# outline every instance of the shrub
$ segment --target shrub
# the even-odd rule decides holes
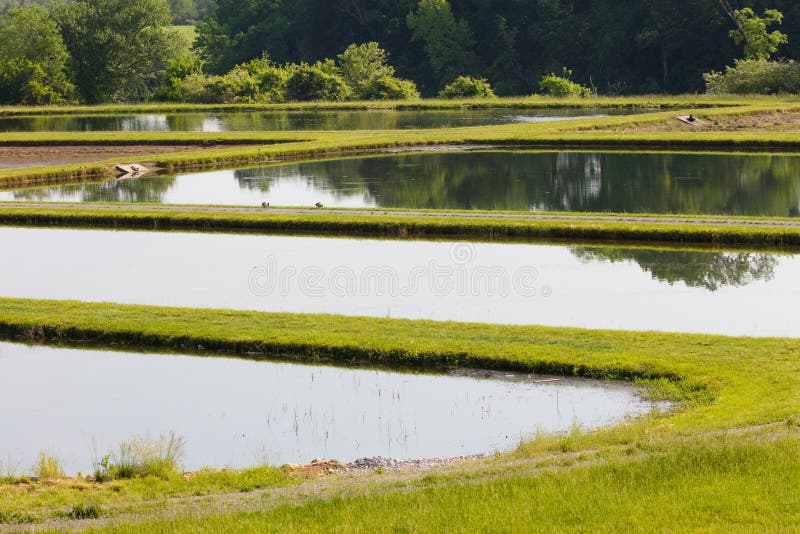
[[[539,83],[540,90],[547,95],[555,97],[566,97],[570,96],[585,97],[592,96],[593,93],[591,89],[583,86],[571,80],[572,71],[564,67],[560,76],[552,73],[543,77]]]
[[[79,504],[73,506],[72,510],[66,514],[68,518],[75,520],[95,519],[100,517],[102,512],[101,508],[95,504],[89,505]]]
[[[258,85],[258,95],[254,98],[260,102],[266,102],[271,103],[283,101],[287,82],[289,75],[287,68],[281,67],[275,64],[265,55],[260,58],[238,66],[237,68],[245,71],[255,80]]]
[[[251,75],[246,70],[236,67],[225,75],[209,79],[204,89],[204,97],[207,102],[212,103],[250,103],[256,101],[259,93],[259,81]]]
[[[40,480],[48,481],[49,480],[56,480],[65,477],[61,461],[56,457],[41,453],[38,460],[33,469],[34,473],[34,476]]]
[[[415,83],[412,81],[391,77],[375,78],[369,82],[362,88],[358,98],[365,100],[409,100],[418,99],[420,95]]]
[[[494,98],[496,97],[490,85],[487,80],[474,78],[466,76],[461,76],[441,90],[438,96],[441,98],[451,99],[464,98]]]
[[[182,438],[172,433],[152,440],[149,436],[139,437],[120,443],[117,450],[107,454],[100,459],[94,461],[95,473],[95,480],[102,481],[152,476],[165,479],[178,472],[185,442]]]
[[[736,60],[734,67],[728,66],[724,73],[712,72],[704,75],[708,94],[761,94],[800,93],[800,64],[791,60],[773,61],[753,59]]]
[[[342,101],[348,98],[352,92],[348,85],[340,76],[326,72],[321,67],[301,64],[293,68],[286,82],[286,99],[292,101]]]

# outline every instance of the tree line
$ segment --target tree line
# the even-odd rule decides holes
[[[459,74],[488,79],[500,95],[531,94],[542,76],[566,67],[573,70],[576,81],[607,94],[702,91],[704,87],[703,73],[724,68],[743,53],[740,45],[729,38],[729,32],[737,27],[734,11],[750,8],[759,14],[770,8],[784,13],[782,31],[791,37],[800,34],[800,2],[793,0],[703,0],[431,0],[295,0],[291,2],[218,0],[216,9],[199,26],[198,50],[210,72],[222,73],[267,51],[276,62],[309,61],[331,56],[352,43],[376,41],[389,53],[400,77],[415,80],[425,95],[432,95]],[[779,56],[797,59],[800,54],[800,41],[791,39],[779,45]]]
[[[708,0],[362,0],[248,0],[0,0],[0,103],[31,103],[137,101],[147,99],[203,102],[372,99],[429,96],[458,97],[530,94],[539,91],[571,95],[699,92],[800,91],[800,67],[793,61],[800,53],[800,6],[796,0]],[[197,38],[191,50],[171,25],[196,22]]]

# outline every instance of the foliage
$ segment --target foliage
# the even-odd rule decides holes
[[[163,70],[182,53],[182,41],[170,26],[171,18],[166,0],[74,0],[73,2],[56,5],[55,15],[71,58],[70,64],[81,99],[89,103],[117,101],[144,100],[156,85]]]
[[[466,76],[460,76],[441,90],[438,97],[447,99],[470,98],[495,98],[495,95],[490,85],[486,79],[478,79]]]
[[[63,103],[71,99],[74,89],[66,74],[68,55],[66,48],[56,25],[51,19],[47,10],[38,6],[31,6],[13,9],[4,15],[0,21],[0,102],[35,105]]]
[[[394,68],[388,64],[388,55],[375,41],[358,45],[352,44],[343,52],[338,55],[337,62],[340,75],[356,92],[360,92],[364,86],[374,79],[389,78],[393,77],[395,73]]]
[[[708,93],[713,94],[775,94],[786,93],[795,94],[800,93],[800,64],[792,60],[771,61],[760,59],[751,59],[749,60],[736,60],[733,67],[727,66],[724,73],[712,72],[704,75]]]
[[[286,90],[285,95],[287,100],[292,101],[344,101],[352,94],[352,90],[340,76],[326,72],[318,65],[313,66],[303,63],[293,68],[286,82]]]
[[[420,0],[416,10],[408,15],[407,23],[412,35],[412,40],[423,42],[431,67],[440,82],[448,79],[452,79],[461,73],[468,72],[475,70],[476,57],[472,51],[475,44],[469,25],[464,19],[457,21],[447,0]]]
[[[175,24],[180,25],[188,25],[193,24],[200,20],[215,8],[215,0],[168,0],[171,13]]]
[[[375,41],[358,45],[352,44],[341,54],[337,56],[335,64],[329,64],[330,72],[341,75],[344,80],[353,90],[353,98],[359,100],[408,100],[418,98],[419,94],[415,84],[408,80],[403,80],[395,77],[395,69],[388,62],[388,55]]]
[[[782,24],[784,14],[777,10],[771,9],[765,10],[761,18],[750,8],[745,8],[734,12],[737,23],[737,30],[731,30],[729,34],[737,45],[743,45],[745,58],[757,60],[767,60],[778,50],[779,46],[788,42],[788,36],[777,30],[768,33],[767,27],[773,24]]]
[[[189,101],[188,93],[183,86],[184,79],[192,76],[196,76],[202,74],[202,65],[193,55],[185,54],[172,60],[161,74],[159,84],[154,91],[148,100],[159,102],[180,102]]]
[[[362,100],[414,100],[419,98],[420,94],[414,82],[393,77],[385,77],[381,78],[373,78],[363,87],[356,98]]]
[[[350,44],[377,41],[388,52],[399,77],[413,80],[427,97],[435,95],[444,84],[463,74],[490,79],[498,95],[527,94],[543,75],[558,71],[562,65],[571,65],[580,76],[574,81],[617,94],[652,92],[697,92],[704,88],[702,73],[731,63],[741,53],[727,35],[732,25],[716,0],[694,0],[690,2],[669,2],[662,0],[600,0],[589,2],[563,2],[551,0],[485,0],[465,2],[438,0],[297,0],[291,2],[220,0],[208,19],[199,25],[199,50],[210,73],[221,74],[266,52],[279,64],[333,57]],[[789,35],[800,34],[800,3],[793,0],[752,0],[746,3],[759,13],[771,7],[785,14],[782,30]],[[800,59],[800,41],[782,46],[781,53],[790,59]]]
[[[540,89],[547,95],[555,97],[566,97],[570,96],[585,97],[592,96],[593,93],[591,89],[583,86],[571,80],[572,71],[563,67],[561,76],[553,73],[545,76],[540,80],[539,85]]]

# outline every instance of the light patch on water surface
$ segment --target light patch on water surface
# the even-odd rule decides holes
[[[419,375],[373,370],[302,365],[223,358],[93,351],[0,343],[0,452],[0,458],[27,473],[41,451],[61,457],[68,473],[90,472],[94,447],[101,455],[122,441],[145,433],[155,437],[172,431],[186,439],[185,469],[204,467],[240,467],[261,464],[306,463],[318,456],[347,462],[364,457],[384,456],[399,459],[446,457],[507,450],[538,431],[551,432],[570,430],[575,424],[587,429],[613,424],[651,410],[633,388],[607,382],[566,380],[555,383],[536,383],[533,377]]]
[[[799,336],[795,312],[800,293],[800,256],[790,255],[647,248],[624,249],[547,245],[429,242],[270,236],[1,228],[0,237],[6,261],[0,262],[0,296],[11,297],[302,313],[329,313],[343,315],[634,330],[651,330],[761,336]]]

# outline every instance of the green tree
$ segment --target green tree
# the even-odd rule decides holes
[[[72,58],[71,64],[78,90],[83,100],[89,103],[97,103],[113,101],[144,100],[158,84],[161,73],[175,59],[179,57],[184,46],[180,37],[171,27],[171,15],[166,0],[74,0],[69,3],[58,6],[55,12],[64,40]]]
[[[358,99],[371,100],[398,99],[412,99],[420,97],[414,82],[395,78],[395,68],[388,64],[389,57],[386,51],[381,48],[377,42],[370,42],[358,45],[352,44],[341,54],[337,56],[336,71],[354,91],[353,96]]]
[[[772,9],[765,10],[760,18],[752,8],[745,8],[734,12],[735,21],[737,26],[737,30],[731,30],[729,35],[737,45],[743,45],[744,53],[746,59],[768,60],[778,50],[779,46],[788,42],[788,36],[777,30],[769,32],[768,27],[774,24],[780,25],[783,21],[783,14],[779,11]]]
[[[457,20],[447,0],[420,0],[415,12],[409,14],[407,18],[407,24],[412,33],[412,40],[424,42],[425,47],[431,67],[438,77],[440,82],[453,79],[462,74],[473,73],[476,68],[477,59],[473,51],[475,45],[473,36],[468,23],[464,20]]]
[[[5,103],[44,104],[60,103],[70,99],[75,89],[66,74],[68,53],[57,27],[46,9],[39,6],[30,6],[10,10],[0,20],[0,101]]]
[[[374,79],[394,77],[395,71],[393,67],[388,64],[388,54],[381,48],[377,42],[371,42],[358,45],[352,44],[342,53],[337,56],[337,63],[340,74],[349,85],[358,92]]]

